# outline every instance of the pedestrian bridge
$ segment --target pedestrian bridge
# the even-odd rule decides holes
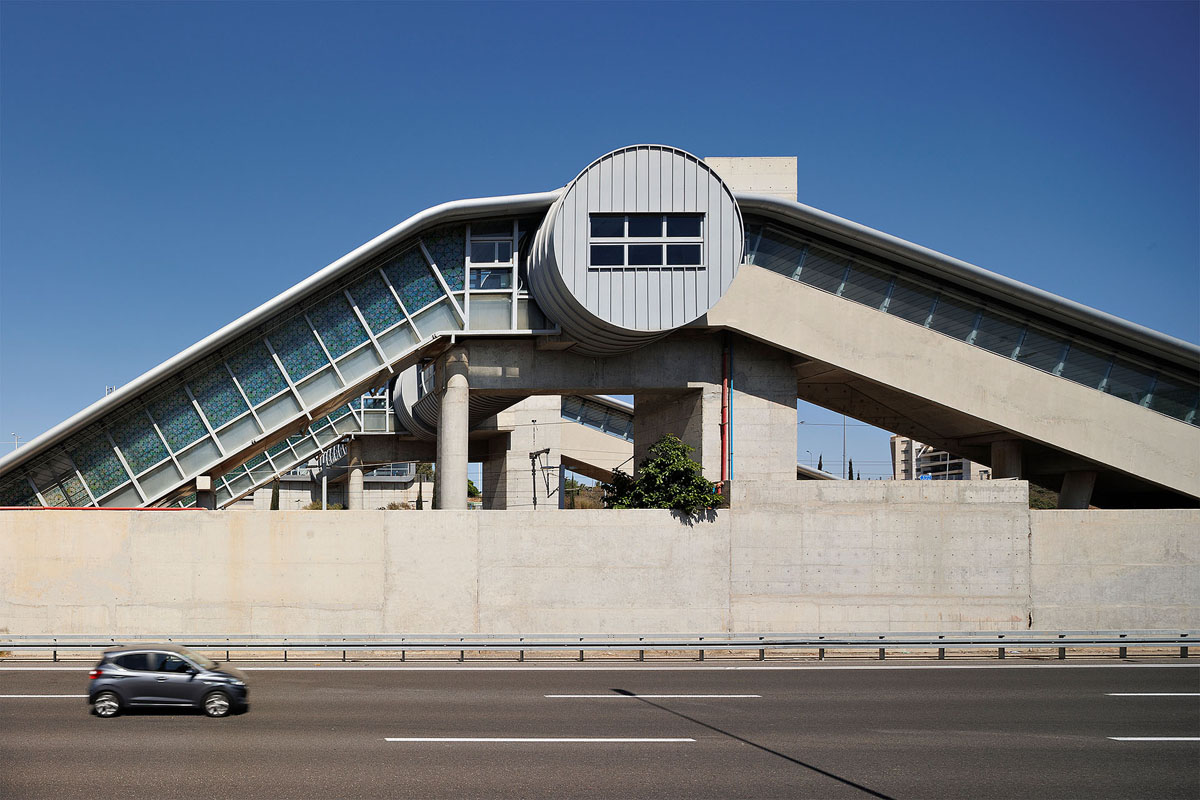
[[[630,263],[585,269],[585,283],[559,285],[545,278],[547,254],[560,247],[546,231],[556,218],[563,234],[572,186],[557,191],[446,203],[417,214],[0,459],[0,506],[191,506],[211,479],[217,507],[230,504],[367,424],[352,404],[369,389],[391,383],[406,397],[399,419],[412,421],[411,434],[438,436],[436,405],[421,409],[420,398],[443,387],[419,385],[430,364],[452,343],[522,339],[534,342],[544,365],[560,354],[582,353],[595,364],[595,395],[637,387],[602,385],[606,367],[653,341],[727,332],[790,355],[798,397],[992,466],[997,476],[1025,477],[1101,506],[1194,506],[1200,503],[1200,429],[1197,418],[1200,348],[798,203],[742,192],[703,213],[685,196],[660,215],[658,235],[638,236],[633,227],[658,213],[654,195],[630,194],[620,235],[598,240]],[[472,426],[521,397],[519,376],[506,375],[513,388],[499,394],[471,386]],[[718,279],[715,262],[671,265],[717,247],[707,222],[723,250],[738,254],[725,278]],[[647,162],[651,175],[682,151],[629,147],[625,164]],[[621,304],[626,315],[612,324],[637,336],[581,322],[595,299],[598,318],[611,320]],[[589,294],[614,279],[612,307]],[[680,310],[670,314],[672,284],[682,275]],[[611,223],[620,207],[592,215]],[[684,239],[671,239],[675,219]],[[524,394],[551,392],[544,384]]]

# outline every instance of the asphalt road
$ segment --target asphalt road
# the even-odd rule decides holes
[[[538,798],[542,797],[697,798],[1200,798],[1200,741],[1118,741],[1109,737],[1200,737],[1200,665],[985,664],[690,667],[458,667],[250,670],[251,708],[245,715],[217,720],[178,711],[134,713],[106,721],[89,715],[83,697],[12,697],[8,695],[71,695],[85,692],[86,668],[32,670],[0,664],[0,797],[6,798],[303,798]],[[497,737],[586,741],[488,741]],[[485,741],[388,741],[447,737]],[[759,696],[649,697],[643,695],[755,695]]]

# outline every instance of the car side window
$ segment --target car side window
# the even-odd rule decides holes
[[[115,663],[127,670],[144,671],[150,670],[149,669],[146,653],[134,653],[121,656],[115,659]]]
[[[165,654],[159,653],[146,653],[147,665],[146,669],[150,671],[159,671],[162,662]]]
[[[161,672],[185,673],[190,670],[190,665],[183,659],[176,655],[167,654],[157,670]]]

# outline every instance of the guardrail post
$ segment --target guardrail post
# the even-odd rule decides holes
[[[226,661],[227,663],[230,659],[230,651],[228,650],[226,650]]]
[[[52,652],[53,662],[57,662],[58,661],[57,656],[57,650],[53,650]]]
[[[885,660],[886,656],[886,652],[885,648],[880,647],[878,651],[879,660]]]
[[[945,660],[945,648],[938,648],[938,654],[937,658],[940,660]]]
[[[1127,649],[1124,645],[1119,648],[1119,658],[1124,660],[1127,656]]]
[[[818,660],[825,660],[825,648],[818,648]]]
[[[1062,660],[1066,658],[1066,648],[1060,646],[1058,649],[1058,659]]]
[[[342,649],[342,656],[341,658],[342,662],[346,662],[346,651]]]
[[[1180,658],[1188,658],[1188,646],[1180,646]]]
[[[465,652],[464,650],[460,650],[458,660],[459,662],[463,662],[465,657]]]
[[[288,660],[288,652],[286,646],[285,646],[283,650],[283,661],[286,663]]]
[[[584,650],[580,649],[579,652],[578,662],[583,662],[584,660]]]
[[[998,650],[998,659],[1006,659],[1006,651],[1004,647],[1000,647]]]
[[[765,661],[765,648],[760,648],[758,652],[758,661]]]
[[[525,658],[525,651],[523,650],[519,650],[519,662],[524,662]]]
[[[639,649],[638,654],[639,652],[638,659],[639,661],[644,662],[645,658],[645,650],[643,649]]]
[[[699,661],[703,662],[705,659],[705,652],[703,649],[699,650]]]

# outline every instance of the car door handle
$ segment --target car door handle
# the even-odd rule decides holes
[[[161,682],[167,681],[168,679],[166,676],[156,677],[156,681]]]

